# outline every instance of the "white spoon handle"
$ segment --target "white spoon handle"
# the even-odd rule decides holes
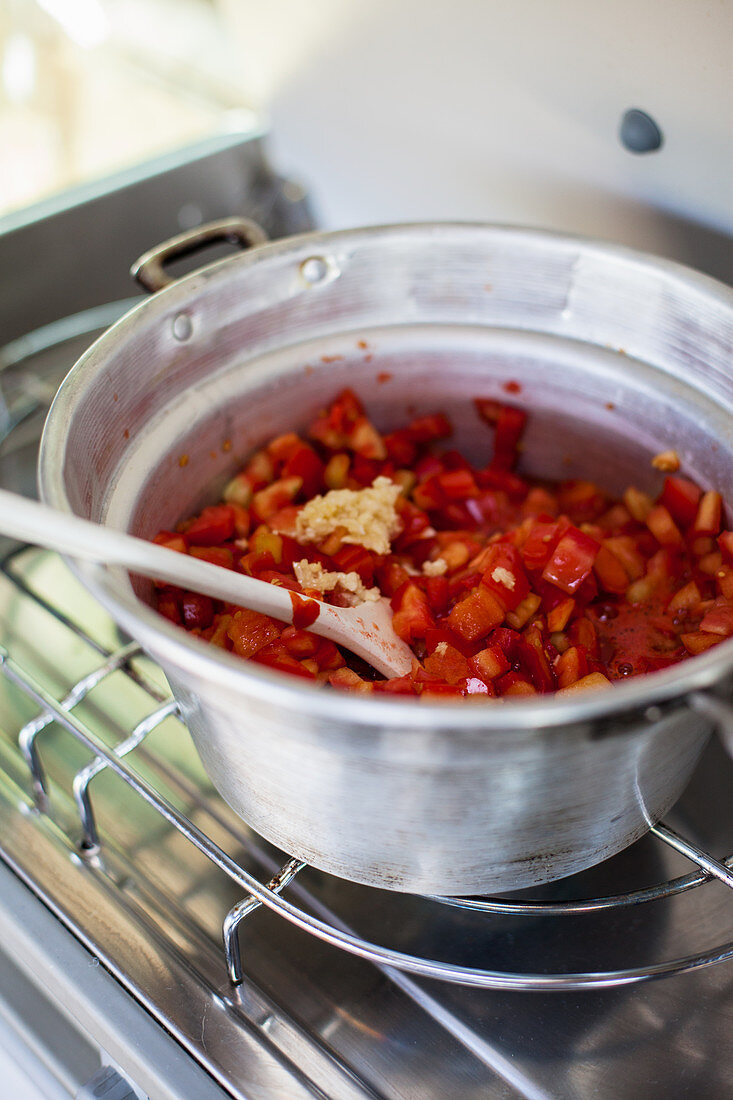
[[[79,559],[110,565],[119,565],[130,571],[152,579],[160,580],[250,609],[289,623],[293,621],[294,603],[290,591],[75,516],[58,511],[40,503],[0,489],[0,533]],[[385,601],[342,610],[316,600],[320,612],[310,629],[359,655],[385,675],[403,675],[411,669],[412,653],[391,629],[391,615]]]
[[[48,507],[48,506],[0,489],[0,530],[7,535],[80,559],[110,565],[120,565],[132,572],[247,607],[287,621],[293,620],[292,602],[286,590],[169,549],[133,536]]]

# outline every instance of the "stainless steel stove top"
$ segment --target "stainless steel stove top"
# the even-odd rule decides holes
[[[20,973],[59,1004],[70,1021],[150,1096],[323,1097],[540,1097],[733,1095],[733,1052],[728,1041],[733,1013],[733,964],[716,959],[733,954],[733,894],[653,834],[601,867],[533,894],[487,912],[362,888],[295,865],[249,831],[212,790],[176,712],[161,672],[122,635],[54,554],[6,545],[0,579],[0,851],[0,993]],[[0,483],[32,493],[34,452],[45,399],[99,326],[108,323],[123,305],[103,305],[81,278],[76,300],[65,287],[61,308],[76,318],[59,324],[47,300],[39,321],[53,326],[7,350],[0,378],[7,422],[19,421],[0,451]],[[720,860],[733,851],[732,762],[715,740],[668,823]],[[234,171],[252,157],[264,189],[266,173],[258,143],[249,143],[208,164],[209,174]],[[57,1074],[72,1095],[88,1068],[81,1057],[75,1070],[57,1053]],[[103,195],[96,205],[73,212],[89,235],[105,221]],[[221,936],[225,923],[231,932],[229,965],[236,968],[235,942],[241,947],[242,982],[231,984]],[[125,269],[128,243],[108,234],[105,261]],[[198,200],[207,217],[249,210],[244,194],[238,209],[206,209],[205,171]],[[0,235],[0,279],[12,278],[8,257]],[[165,210],[166,174],[157,174],[156,203]],[[573,908],[566,901],[608,897],[616,900]],[[249,897],[241,926],[226,916]],[[13,232],[12,255],[22,252],[21,226]],[[109,201],[134,210],[120,190]],[[255,891],[266,904],[249,913]],[[26,226],[42,243],[43,225]],[[280,875],[269,892],[255,886]],[[639,980],[672,970],[664,981]],[[434,980],[447,974],[468,984]],[[161,239],[175,228],[161,222]],[[108,766],[94,762],[99,748]]]

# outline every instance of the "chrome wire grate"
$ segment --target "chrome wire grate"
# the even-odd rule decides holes
[[[133,643],[115,644],[116,630],[109,620],[106,641],[87,629],[63,603],[34,588],[20,564],[28,554],[43,558],[42,552],[21,548],[8,553],[1,565],[2,580],[9,589],[16,623],[35,616],[34,622],[51,621],[96,653],[94,668],[60,692],[23,657],[22,633],[17,644],[0,644],[0,668],[6,680],[20,690],[35,712],[19,729],[18,740],[37,812],[49,812],[49,789],[39,750],[46,732],[54,723],[64,728],[92,756],[73,777],[73,797],[80,827],[77,852],[93,872],[105,844],[96,818],[94,793],[96,776],[111,772],[245,894],[223,917],[222,932],[229,980],[236,985],[244,975],[239,939],[242,922],[263,905],[299,928],[336,947],[367,960],[389,972],[402,971],[423,977],[482,988],[535,991],[601,989],[701,968],[733,957],[733,941],[631,968],[544,973],[492,969],[456,964],[383,946],[358,935],[311,891],[298,887],[299,906],[283,896],[307,865],[289,858],[265,884],[247,870],[127,762],[129,758],[166,719],[178,715],[177,707],[162,683],[139,668],[140,649]],[[733,888],[733,855],[721,862],[664,824],[650,830],[657,839],[694,862],[698,869],[642,888],[575,901],[437,898],[425,899],[444,913],[481,914],[487,922],[496,917],[528,918],[573,917],[604,912],[612,914],[694,891],[716,879]],[[79,713],[80,705],[111,677],[122,674],[144,691],[148,704],[144,716],[130,725],[111,748]]]

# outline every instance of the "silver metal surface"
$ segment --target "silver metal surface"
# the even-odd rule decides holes
[[[488,447],[472,417],[470,399],[478,393],[500,397],[506,380],[520,381],[533,416],[524,462],[547,475],[586,476],[618,489],[633,479],[646,489],[655,483],[648,456],[673,441],[687,470],[704,482],[726,489],[731,461],[733,291],[685,269],[617,248],[532,231],[451,225],[399,227],[309,236],[277,243],[190,275],[128,315],[87,353],[66,381],[51,410],[40,457],[42,490],[51,504],[147,536],[196,508],[267,436],[302,426],[325,401],[347,383],[365,395],[379,423],[388,426],[407,413],[441,407],[453,417],[462,448],[471,454]],[[716,685],[727,691],[733,642],[677,667],[588,697],[471,706],[406,704],[323,692],[243,663],[167,624],[141,602],[149,590],[113,570],[102,582],[78,566],[87,584],[165,670],[207,770],[226,800],[262,835],[297,858],[345,878],[398,890],[451,894],[506,890],[558,878],[594,864],[633,842],[676,801],[712,729],[708,718],[685,704],[686,693]],[[170,328],[181,313],[191,320],[191,335],[183,348]],[[140,391],[141,371],[151,382]]]

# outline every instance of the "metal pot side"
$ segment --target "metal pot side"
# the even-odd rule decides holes
[[[489,454],[490,442],[471,411],[472,396],[506,397],[506,383],[520,382],[520,401],[534,412],[524,467],[547,476],[585,476],[619,489],[630,482],[655,491],[660,476],[649,465],[649,455],[674,445],[689,473],[726,493],[731,466],[733,293],[694,272],[609,246],[523,230],[446,225],[394,227],[296,238],[202,270],[143,304],[98,341],[67,378],[49,415],[39,464],[42,494],[51,504],[144,536],[175,522],[210,498],[256,445],[280,431],[298,429],[345,384],[357,390],[385,429],[407,415],[443,408],[456,423],[456,445],[478,459]],[[684,701],[689,690],[728,679],[731,647],[606,693],[603,700],[450,706],[389,706],[296,685],[216,653],[161,622],[137,601],[150,595],[145,582],[99,582],[83,569],[81,575],[165,669],[206,768],[222,795],[246,821],[279,847],[327,871],[368,884],[415,892],[458,894],[512,889],[558,878],[591,865],[631,843],[674,803],[689,777],[711,729]]]

